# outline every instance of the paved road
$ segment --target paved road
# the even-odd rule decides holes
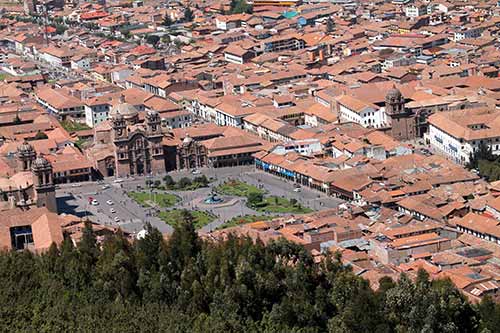
[[[110,183],[110,189],[102,190],[103,184],[91,183],[86,183],[78,187],[65,186],[57,191],[57,199],[60,213],[70,213],[81,217],[86,216],[93,221],[101,224],[119,226],[129,232],[136,232],[142,229],[144,222],[149,222],[156,227],[162,232],[171,232],[172,228],[156,217],[150,215],[151,210],[142,207],[128,197],[119,184]],[[89,204],[89,196],[100,203],[96,206]],[[105,202],[109,200],[113,201],[111,206]],[[115,216],[119,218],[119,223],[114,220]],[[111,213],[111,208],[115,209],[116,213]]]
[[[154,209],[144,208],[140,206],[126,195],[126,191],[135,190],[139,187],[145,188],[145,177],[123,179],[118,184],[116,178],[107,178],[102,183],[88,182],[77,184],[62,184],[57,191],[57,197],[60,213],[68,213],[83,217],[88,216],[92,221],[107,225],[117,225],[129,232],[136,232],[142,229],[144,222],[149,222],[163,232],[168,233],[172,231],[171,227],[152,214]],[[285,197],[289,199],[294,198],[302,205],[317,210],[337,207],[343,201],[327,196],[320,192],[304,187],[298,192],[294,191],[295,185],[280,178],[257,170],[252,166],[212,169],[206,168],[200,169],[201,173],[209,178],[214,179],[209,188],[204,188],[193,191],[166,191],[178,195],[182,200],[175,208],[195,209],[208,211],[216,215],[216,219],[202,229],[206,231],[213,230],[231,218],[249,214],[261,214],[247,207],[244,198],[239,198],[234,205],[223,207],[201,207],[196,204],[199,200],[208,196],[214,187],[229,179],[236,179],[263,188],[270,194]],[[177,171],[169,173],[176,181],[183,177],[193,178],[196,176],[187,171]],[[100,204],[96,206],[89,204],[89,197],[97,200]],[[148,179],[155,180],[161,180],[162,176],[155,176]],[[105,184],[109,185],[109,189],[102,189]],[[112,205],[107,204],[108,199],[112,201]],[[115,216],[119,218],[119,222],[114,221]],[[109,211],[114,207],[115,213]]]

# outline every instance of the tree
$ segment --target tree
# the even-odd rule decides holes
[[[203,187],[207,187],[209,183],[209,181],[205,175],[200,175],[202,176],[195,177],[193,181]]]
[[[56,30],[56,34],[62,35],[68,28],[64,25],[60,24],[58,24],[55,26]]]
[[[180,189],[183,189],[192,185],[192,180],[186,177],[182,177],[177,183],[177,187]]]
[[[160,37],[156,35],[148,35],[146,39],[146,42],[154,47],[156,47],[159,41],[160,41]]]
[[[13,120],[13,124],[17,124],[16,125],[21,123],[22,122],[20,117],[17,115],[16,115]]]
[[[157,188],[161,185],[161,181],[159,180],[155,180],[153,184],[153,187]]]
[[[99,250],[97,246],[97,241],[93,229],[92,223],[88,219],[84,223],[84,228],[82,233],[82,237],[78,245],[78,251],[83,255],[89,258],[85,258],[93,263],[96,261],[99,255]]]
[[[36,140],[48,139],[48,137],[44,132],[38,131],[34,138]]]
[[[174,23],[170,16],[171,15],[166,14],[164,17],[162,24],[164,26],[169,27]]]
[[[253,12],[253,7],[246,2],[246,0],[232,0],[230,4],[231,12],[232,14],[249,13],[249,14]]]
[[[184,13],[184,21],[187,22],[192,22],[194,18],[194,14],[190,7],[189,6],[185,8]]]
[[[161,37],[161,41],[164,43],[169,44],[171,43],[171,39],[169,35],[165,35]]]
[[[290,200],[290,204],[293,206],[296,206],[298,202],[295,198],[291,198]]]
[[[254,207],[261,203],[263,200],[263,194],[259,192],[250,192],[247,198],[249,206]]]
[[[164,181],[166,187],[169,188],[175,185],[175,181],[173,179],[170,175],[167,175],[163,177],[163,181]]]
[[[492,147],[487,145],[487,144],[483,142],[479,144],[479,145],[474,151],[470,153],[469,160],[468,164],[465,166],[469,169],[477,169],[479,161],[484,160],[489,161],[493,161],[495,158],[492,152]]]

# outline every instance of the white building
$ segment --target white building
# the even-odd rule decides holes
[[[383,127],[386,123],[385,109],[377,106],[373,104],[367,103],[349,95],[340,95],[335,98],[336,104],[337,115],[341,121],[358,123],[364,127],[369,127],[378,128]]]
[[[88,126],[92,128],[103,122],[107,120],[109,116],[110,106],[108,102],[97,99],[93,99],[91,100],[87,100],[84,106],[85,112],[85,121]]]
[[[416,4],[411,4],[405,7],[404,12],[405,10],[405,16],[411,18],[416,18],[421,16],[427,14],[427,6],[424,4],[414,3]]]
[[[477,149],[481,144],[485,144],[492,148],[492,154],[500,155],[500,112],[483,109],[473,109],[469,110],[458,110],[451,112],[442,112],[431,115],[428,120],[429,124],[429,132],[424,136],[434,149],[456,162],[462,164],[466,164],[469,160],[470,154]]]
[[[243,118],[246,116],[255,112],[255,110],[242,107],[240,103],[230,103],[225,102],[218,104],[215,108],[215,123],[220,126],[231,126],[241,128],[243,127]]]
[[[75,53],[71,50],[64,47],[60,48],[58,47],[50,46],[40,50],[38,54],[39,59],[48,63],[53,66],[58,67],[67,67],[67,68],[71,67],[71,58]]]
[[[295,152],[300,154],[309,156],[317,153],[321,153],[323,150],[321,143],[318,139],[305,139],[303,140],[297,140],[289,141],[283,144],[278,145],[270,152],[280,155],[284,155],[291,152]]]
[[[161,114],[161,118],[162,126],[167,127],[171,129],[178,128],[185,128],[191,126],[193,120],[192,115],[189,111],[183,110],[175,111],[163,113]]]

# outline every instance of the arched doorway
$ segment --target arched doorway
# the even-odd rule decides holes
[[[104,176],[109,177],[114,176],[115,174],[115,159],[112,157],[108,157],[105,161],[105,172]]]
[[[144,174],[144,162],[142,158],[143,157],[139,157],[136,162],[136,174],[140,175],[143,174]]]

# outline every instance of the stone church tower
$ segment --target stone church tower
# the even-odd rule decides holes
[[[391,128],[390,135],[398,140],[410,140],[416,138],[416,127],[414,115],[405,109],[405,99],[399,90],[393,87],[387,94],[385,98],[385,111],[387,119],[390,123]]]
[[[165,160],[162,142],[163,136],[161,129],[161,119],[159,114],[155,111],[148,111],[145,118],[146,133],[145,134],[147,140],[149,144],[150,164],[150,172],[156,172],[165,170]]]
[[[36,158],[36,153],[33,147],[26,141],[25,141],[18,147],[16,157],[17,155],[17,162],[19,171],[27,171],[31,170],[31,167],[33,162]]]
[[[45,207],[52,212],[57,213],[57,205],[55,195],[55,186],[53,180],[53,172],[52,165],[43,156],[39,155],[33,162],[31,166],[31,170],[33,174],[33,184],[35,192],[36,202],[37,207]]]

